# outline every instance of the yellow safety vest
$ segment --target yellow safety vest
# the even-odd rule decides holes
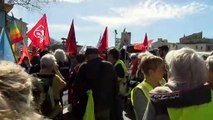
[[[149,83],[145,82],[145,79],[143,82],[139,84],[134,88],[133,89],[131,92],[131,100],[133,107],[134,105],[134,95],[136,90],[139,89],[143,92],[148,101],[150,100],[149,93],[152,89],[153,91],[153,88]]]
[[[145,78],[142,83],[138,84],[135,88],[132,89],[131,94],[131,101],[133,106],[134,106],[134,102],[133,99],[134,101],[134,96],[136,89],[140,89],[144,94],[149,102],[150,98],[149,93],[152,89],[153,91],[153,88],[149,83],[145,82]],[[165,79],[163,77],[163,79],[159,81],[159,83],[162,87],[166,82]]]
[[[135,109],[134,108],[134,104],[135,106],[134,101],[134,96],[137,89],[138,89],[142,90],[140,91],[143,92],[148,102],[150,100],[149,93],[152,89],[153,91],[153,87],[148,83],[144,80],[143,81],[143,82],[139,84],[134,88],[133,89],[131,92],[131,102],[133,106],[134,112],[136,113]],[[139,119],[137,117],[136,115],[136,119]]]
[[[213,96],[213,92],[211,92],[211,99],[212,101],[210,103],[206,103],[201,105],[194,105],[189,107],[179,108],[167,108],[168,113],[171,120],[213,120]]]
[[[125,64],[122,60],[119,59],[119,61],[118,59],[114,65],[114,67],[118,65],[118,64],[122,64],[121,65],[123,69],[125,74],[126,74],[127,70],[127,68]]]

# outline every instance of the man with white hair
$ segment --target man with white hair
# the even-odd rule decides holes
[[[204,85],[208,78],[207,72],[207,68],[203,59],[199,57],[193,49],[187,48],[181,48],[183,49],[175,50],[171,51],[167,54],[165,59],[167,63],[169,68],[168,73],[168,82],[162,87],[158,87],[154,89],[154,90],[150,92],[150,102],[148,106],[144,115],[143,120],[168,120],[166,119],[175,120],[211,120],[213,117],[213,110],[212,112],[213,104],[213,93],[209,86]]]
[[[58,63],[59,70],[66,82],[67,82],[69,74],[69,69],[70,69],[68,64],[68,60],[65,52],[63,52],[65,51],[61,49],[57,49],[54,53],[54,55],[56,59],[57,65]]]
[[[60,73],[58,69],[58,64],[57,66],[56,58],[51,54],[46,54],[41,58],[40,63],[41,69],[39,73],[38,73],[34,75],[43,80],[42,82],[51,83],[48,85],[52,87],[52,91],[54,102],[54,107],[50,112],[45,109],[47,109],[45,105],[46,104],[41,105],[45,107],[41,107],[42,114],[52,119],[58,117],[56,116],[60,115],[62,111],[62,107],[59,102],[60,96],[60,92],[65,88],[66,84],[63,79],[63,78]]]
[[[58,68],[60,72],[63,77],[63,79],[68,85],[68,81],[70,73],[69,69],[70,71],[70,66],[68,64],[68,60],[65,52],[63,51],[65,50],[60,49],[56,49],[54,53],[54,55],[56,59],[58,66]],[[63,105],[64,107],[62,98],[63,96],[63,92],[68,88],[65,88],[65,89],[61,91],[60,96],[60,102],[63,108]]]

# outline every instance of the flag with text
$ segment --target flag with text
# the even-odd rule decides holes
[[[39,48],[43,50],[48,46],[50,45],[50,39],[49,35],[47,22],[46,17],[46,15],[43,15],[43,16],[38,22],[27,34],[27,35],[31,40],[34,45]]]

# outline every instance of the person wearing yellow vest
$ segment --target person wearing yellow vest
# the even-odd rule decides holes
[[[169,68],[168,73],[168,81],[165,85],[161,87],[157,87],[150,92],[150,102],[147,107],[144,115],[143,120],[213,120],[213,92],[209,86],[205,84],[208,79],[208,71],[204,61],[196,52],[195,50],[188,48],[181,48],[183,49],[175,50],[171,51],[167,54],[165,59],[167,63]]]
[[[107,51],[107,57],[108,61],[112,63],[116,72],[118,81],[117,80],[119,87],[119,95],[117,96],[116,109],[116,118],[117,116],[116,120],[123,120],[123,116],[122,112],[124,109],[124,103],[125,97],[123,93],[124,93],[123,88],[122,90],[122,85],[125,84],[127,84],[125,80],[125,79],[127,72],[127,68],[124,62],[120,59],[119,60],[120,56],[120,52],[115,48],[112,48]]]
[[[162,58],[149,54],[142,56],[140,64],[139,69],[141,69],[144,75],[144,80],[134,88],[133,89],[131,92],[131,100],[135,113],[136,118],[137,120],[141,120],[145,111],[147,104],[150,98],[149,95],[149,91],[154,90],[152,89],[159,85],[159,81],[161,81],[165,72],[165,65]]]

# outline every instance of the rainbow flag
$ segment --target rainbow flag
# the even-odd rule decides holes
[[[19,42],[23,40],[23,38],[19,30],[15,21],[15,19],[13,15],[12,16],[12,20],[10,26],[10,30],[9,34],[10,38],[12,44]]]

